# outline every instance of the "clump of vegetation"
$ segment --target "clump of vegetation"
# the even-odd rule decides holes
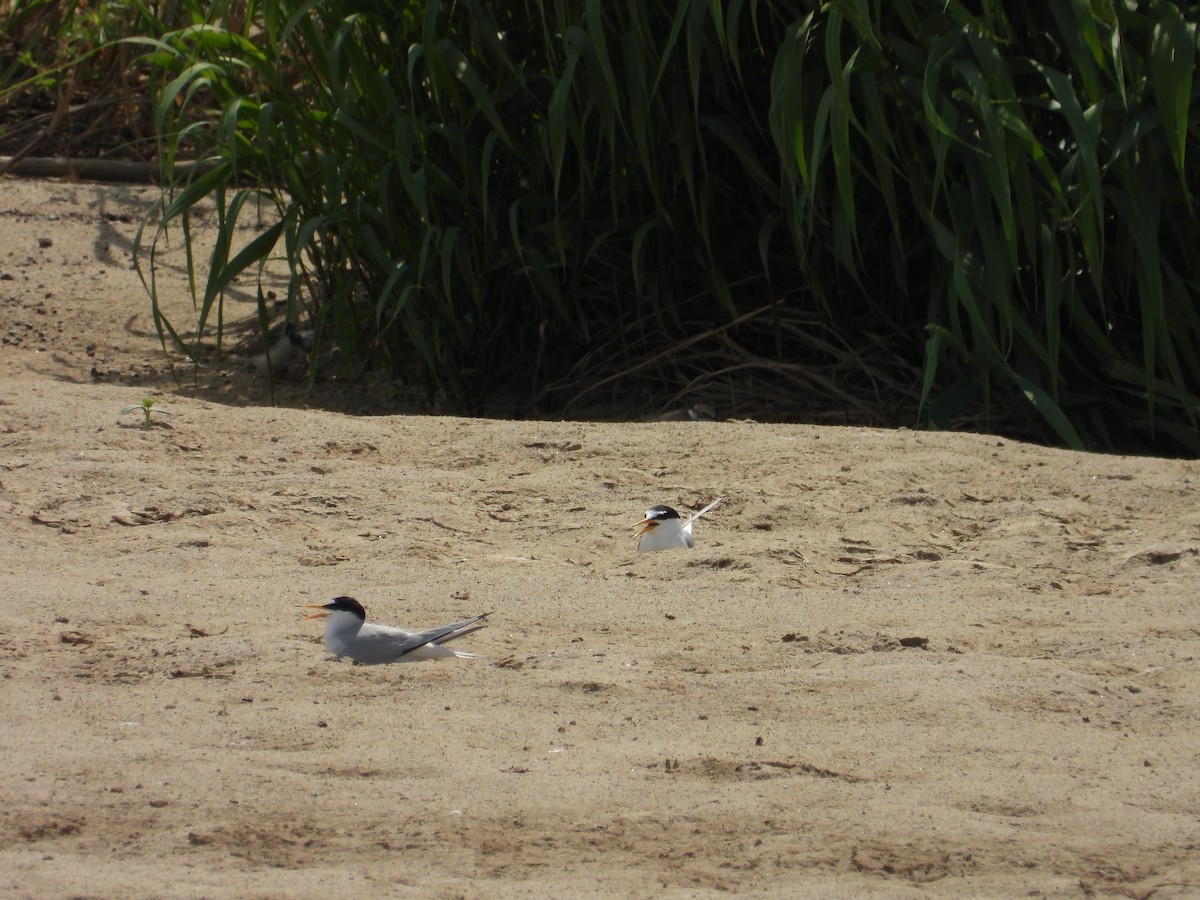
[[[123,414],[135,411],[141,411],[144,417],[142,427],[147,429],[156,424],[152,418],[152,414],[171,414],[170,410],[163,407],[153,398],[143,398],[139,403],[126,406],[121,409],[121,413]]]
[[[276,204],[279,222],[235,256],[222,239],[198,298],[201,326],[229,280],[282,246],[323,336],[354,356],[370,356],[462,404],[495,402],[497,383],[541,410],[569,411],[587,399],[705,391],[739,405],[797,409],[797,395],[900,420],[1023,431],[1072,445],[1199,449],[1200,323],[1193,303],[1200,277],[1194,205],[1197,93],[1192,90],[1197,10],[1175,4],[984,4],[980,12],[954,1],[714,4],[685,0],[669,5],[527,5],[463,3],[268,3],[238,32],[210,23],[166,35],[152,57],[166,88],[157,101],[161,134],[202,143],[218,168],[173,190],[163,220],[184,219],[200,200],[216,200],[225,237],[253,200]]]
[[[1200,233],[1196,212],[1199,93],[1195,86],[1198,4],[966,3],[951,0],[632,4],[581,4],[282,0],[268,5],[182,4],[189,18],[137,41],[155,88],[154,115],[166,172],[195,149],[211,163],[172,182],[139,256],[164,340],[192,349],[157,303],[155,250],[166,228],[180,225],[186,241],[194,212],[216,208],[217,245],[204,264],[189,255],[197,315],[186,331],[221,330],[223,297],[232,280],[281,254],[293,273],[288,315],[305,308],[322,342],[337,344],[344,364],[383,366],[460,409],[570,414],[608,403],[639,407],[703,399],[733,413],[993,429],[1078,446],[1200,453]],[[245,244],[234,235],[266,208],[276,215]]]
[[[28,156],[110,156],[126,159],[146,159],[155,155],[157,144],[153,128],[148,67],[134,64],[139,51],[121,40],[131,34],[153,34],[179,28],[186,20],[178,18],[165,22],[158,4],[126,0],[105,0],[93,3],[61,2],[57,0],[0,0],[0,153],[18,160]]]

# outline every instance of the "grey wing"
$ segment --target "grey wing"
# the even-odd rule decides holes
[[[693,515],[688,519],[684,526],[690,533],[690,526],[698,519],[716,507],[726,499],[724,496],[721,496]]]
[[[445,644],[452,640],[474,632],[486,626],[478,625],[472,628],[467,627],[486,618],[490,612],[451,624],[427,629],[411,633],[399,650],[400,656],[428,643]]]
[[[327,640],[327,648],[340,658],[348,657],[361,664],[372,665],[392,662],[419,646],[412,644],[413,636],[401,629],[378,625],[373,623],[367,623],[348,641],[334,640]]]
[[[342,635],[326,636],[326,648],[338,658],[349,658],[360,664],[373,665],[392,661],[397,656],[397,648],[403,645],[405,638],[404,634],[395,629],[390,629],[386,632],[374,631],[365,626],[358,633],[348,638]]]

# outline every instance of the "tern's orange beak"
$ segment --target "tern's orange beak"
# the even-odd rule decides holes
[[[634,526],[636,535],[640,537],[659,525],[657,521],[650,519],[643,519]]]
[[[302,616],[301,621],[324,618],[328,616],[328,611],[324,609],[322,604],[301,604],[302,607],[316,609],[320,611]]]

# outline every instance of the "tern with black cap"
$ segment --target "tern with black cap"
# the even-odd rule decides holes
[[[693,526],[694,522],[724,501],[725,497],[720,497],[683,522],[679,513],[671,507],[664,505],[655,506],[647,510],[643,519],[634,526],[638,537],[637,552],[643,553],[682,548],[687,549],[694,548]]]
[[[304,616],[303,620],[325,618],[325,648],[339,659],[346,657],[359,664],[370,665],[451,658],[473,658],[474,654],[446,647],[448,642],[475,632],[486,625],[478,624],[491,613],[486,613],[451,624],[418,631],[413,631],[367,622],[365,610],[356,599],[341,595],[324,604],[301,604],[317,611]]]
[[[264,342],[261,332],[254,333],[239,343],[234,350],[235,355],[249,362],[261,373],[277,372],[285,368],[299,357],[301,353],[311,350],[314,344],[315,336],[314,332],[306,330],[302,331],[291,321],[275,324],[268,332]]]

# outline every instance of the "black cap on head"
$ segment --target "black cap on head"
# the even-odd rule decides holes
[[[645,518],[649,520],[660,521],[680,518],[679,513],[674,509],[665,505],[658,505],[647,510]]]
[[[335,598],[322,607],[330,612],[339,611],[347,611],[361,618],[365,619],[365,610],[361,604],[352,597],[344,596],[340,596]]]

